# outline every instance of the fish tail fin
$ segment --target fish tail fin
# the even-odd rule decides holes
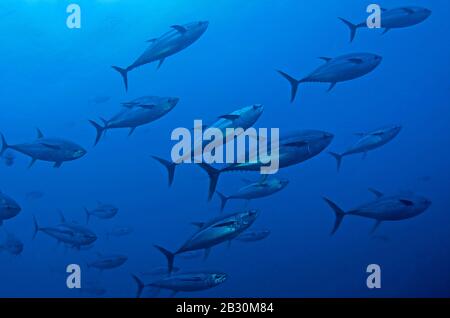
[[[290,102],[292,103],[295,99],[297,94],[298,89],[298,85],[303,81],[296,79],[284,72],[279,70],[276,71],[280,74],[281,74],[284,78],[288,80],[291,85],[291,98]]]
[[[106,123],[105,126],[103,126],[100,125],[96,122],[92,120],[89,120],[89,121],[95,128],[97,133],[96,138],[94,145],[94,146],[97,145],[101,138],[107,128]]]
[[[198,165],[204,170],[206,171],[210,179],[209,189],[208,196],[208,201],[210,201],[215,191],[217,184],[219,176],[220,176],[221,170],[216,169],[213,167],[205,163],[199,163]]]
[[[90,219],[90,214],[89,210],[85,207],[82,208],[84,209],[86,216],[86,224],[88,224]]]
[[[33,214],[33,234],[32,238],[34,239],[39,231],[40,229],[38,224],[37,221],[36,217]]]
[[[340,17],[338,18],[346,25],[347,25],[350,30],[350,42],[352,42],[355,37],[356,33],[356,31],[359,26],[352,23]]]
[[[9,147],[3,134],[1,134],[1,138],[2,146],[0,152],[0,156],[3,155],[3,154]]]
[[[218,191],[215,192],[219,195],[219,196],[221,200],[221,212],[223,211],[227,202],[229,198]]]
[[[120,73],[122,77],[124,82],[126,92],[128,89],[128,79],[127,77],[128,69],[124,69],[116,66],[112,66],[112,68]]]
[[[175,257],[174,253],[173,253],[162,247],[157,245],[154,245],[154,247],[158,249],[161,253],[163,253],[166,258],[167,258],[168,266],[168,274],[169,274],[173,271],[174,257]]]
[[[333,202],[327,198],[325,197],[323,197],[324,200],[330,207],[334,212],[336,217],[335,221],[334,226],[330,234],[331,235],[332,235],[336,232],[340,225],[345,215],[345,212],[338,206]]]
[[[172,184],[174,179],[175,173],[176,163],[172,162],[166,160],[156,156],[153,156],[151,157],[160,163],[167,169],[168,173],[168,182],[169,188]]]
[[[337,171],[339,171],[341,166],[343,156],[340,154],[332,152],[327,152],[336,159],[337,167]]]
[[[136,298],[140,298],[140,297],[145,286],[144,284],[136,275],[132,274],[131,275],[132,277],[136,283],[138,288],[137,287],[137,291]]]

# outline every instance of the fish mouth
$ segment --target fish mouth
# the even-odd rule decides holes
[[[173,106],[177,105],[178,101],[179,103],[180,98],[176,97],[171,97],[173,98],[169,98],[169,103]]]

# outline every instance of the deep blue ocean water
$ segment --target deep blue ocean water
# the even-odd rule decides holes
[[[17,217],[6,221],[0,229],[13,233],[24,242],[24,252],[16,257],[0,251],[0,297],[66,297],[95,296],[66,288],[65,265],[73,263],[82,265],[82,282],[95,282],[106,289],[108,297],[134,297],[136,287],[129,274],[143,272],[166,264],[166,259],[152,245],[159,244],[175,251],[194,230],[191,222],[208,220],[218,214],[220,203],[217,197],[207,203],[208,178],[204,172],[192,165],[178,166],[173,186],[168,189],[166,172],[150,155],[169,157],[172,144],[170,134],[175,127],[192,127],[194,119],[211,119],[246,105],[261,103],[265,108],[255,127],[279,127],[281,131],[310,128],[330,131],[336,136],[328,150],[342,151],[356,141],[355,132],[371,130],[387,124],[401,124],[403,128],[398,137],[362,160],[359,155],[344,158],[341,171],[337,173],[334,159],[325,152],[307,162],[281,170],[279,176],[291,180],[287,188],[271,197],[252,201],[249,206],[261,210],[254,228],[269,228],[273,233],[265,240],[251,244],[233,242],[230,249],[224,244],[214,247],[207,261],[176,259],[176,265],[184,269],[216,269],[230,274],[225,284],[206,291],[179,294],[188,297],[413,297],[450,296],[450,244],[449,181],[450,107],[449,57],[450,3],[444,0],[402,0],[380,1],[380,6],[389,8],[414,4],[432,9],[432,15],[421,24],[381,35],[381,30],[358,30],[355,40],[350,45],[348,28],[336,18],[340,16],[355,22],[365,21],[368,1],[350,0],[302,1],[241,0],[17,1],[6,0],[0,3],[1,83],[0,87],[1,103],[0,130],[10,144],[34,140],[37,126],[47,135],[63,137],[77,142],[87,149],[87,156],[56,169],[42,160],[27,170],[29,158],[15,152],[14,166],[0,165],[0,189],[20,203],[23,209]],[[388,240],[374,239],[369,233],[374,222],[365,218],[347,217],[334,237],[329,235],[334,221],[333,213],[320,197],[326,194],[346,210],[372,199],[368,186],[387,193],[412,191],[430,198],[432,205],[425,213],[413,219],[382,224],[376,233]],[[301,78],[323,63],[317,56],[336,56],[352,52],[371,52],[384,56],[381,65],[368,75],[350,82],[340,83],[327,94],[328,84],[306,84],[300,86],[296,102],[289,104],[289,84],[274,71],[279,68]],[[120,109],[120,103],[143,95],[176,96],[181,100],[171,112],[159,120],[140,128],[129,138],[126,130],[113,130],[94,148],[95,131],[87,120],[112,115]],[[160,36],[172,25],[208,19],[209,29],[196,43],[166,60],[158,71],[154,63],[129,72],[129,92],[124,92],[122,80],[110,65],[128,66],[146,47],[148,39]],[[53,225],[59,222],[58,209],[69,219],[85,224],[84,206],[95,207],[97,201],[112,203],[120,209],[112,220],[91,219],[90,226],[100,237],[93,248],[86,251],[67,249],[42,232],[33,239],[33,214],[41,225]],[[123,267],[101,273],[84,265],[97,253],[121,253],[130,257]],[[258,173],[231,173],[221,177],[218,189],[230,194],[242,186],[241,177],[257,179]],[[366,287],[366,267],[374,262],[382,268],[382,289],[371,290]],[[82,29],[66,28],[66,5],[76,3],[81,6]],[[131,226],[135,231],[127,237],[106,239],[105,232],[116,226]],[[245,201],[231,201],[226,209],[231,212],[244,209]],[[44,197],[35,201],[26,200],[25,193],[42,190]],[[98,95],[111,97],[105,104],[92,102]]]

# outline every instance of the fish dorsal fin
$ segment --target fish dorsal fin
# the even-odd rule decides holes
[[[44,137],[43,133],[42,132],[39,128],[36,128],[37,136],[38,139],[40,139]]]
[[[350,58],[347,60],[355,64],[360,64],[364,63],[364,60],[360,58]]]
[[[406,206],[412,206],[415,204],[411,201],[406,199],[399,199],[400,202]]]
[[[251,184],[255,182],[249,179],[243,178],[242,177],[241,181],[247,184]]]
[[[318,58],[325,61],[326,62],[328,62],[333,59],[329,57],[322,57],[324,56]]]
[[[184,27],[179,25],[172,25],[171,27],[176,30],[182,34],[186,33],[187,31],[188,30]]]
[[[48,143],[42,143],[40,144],[48,148],[55,150],[60,150],[61,148],[61,147],[57,145],[53,145]]]
[[[415,11],[409,8],[403,8],[401,9],[409,14],[414,14],[415,12]]]
[[[192,222],[191,224],[199,228],[202,228],[203,227],[205,223],[203,222]]]
[[[218,117],[218,118],[230,120],[232,121],[237,119],[241,116],[240,115],[230,114],[225,114],[227,115],[222,115]]]
[[[385,195],[381,192],[375,189],[371,188],[367,189],[372,193],[378,198],[380,198]]]

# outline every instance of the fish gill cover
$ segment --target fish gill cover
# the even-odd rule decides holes
[[[446,1],[378,1],[382,24],[370,29],[366,1],[342,0],[306,1],[208,0],[126,1],[5,1],[0,4],[1,75],[0,248],[0,297],[152,297],[180,295],[184,297],[450,297],[449,179],[449,95],[450,45],[448,41],[450,4]],[[237,127],[279,128],[279,172],[273,176],[258,173],[262,162],[174,164],[170,153],[177,141],[170,138],[174,129],[182,127],[194,135],[193,120],[203,120],[204,129]],[[382,288],[368,288],[369,264],[379,265]],[[81,289],[66,287],[67,267],[81,272]]]

